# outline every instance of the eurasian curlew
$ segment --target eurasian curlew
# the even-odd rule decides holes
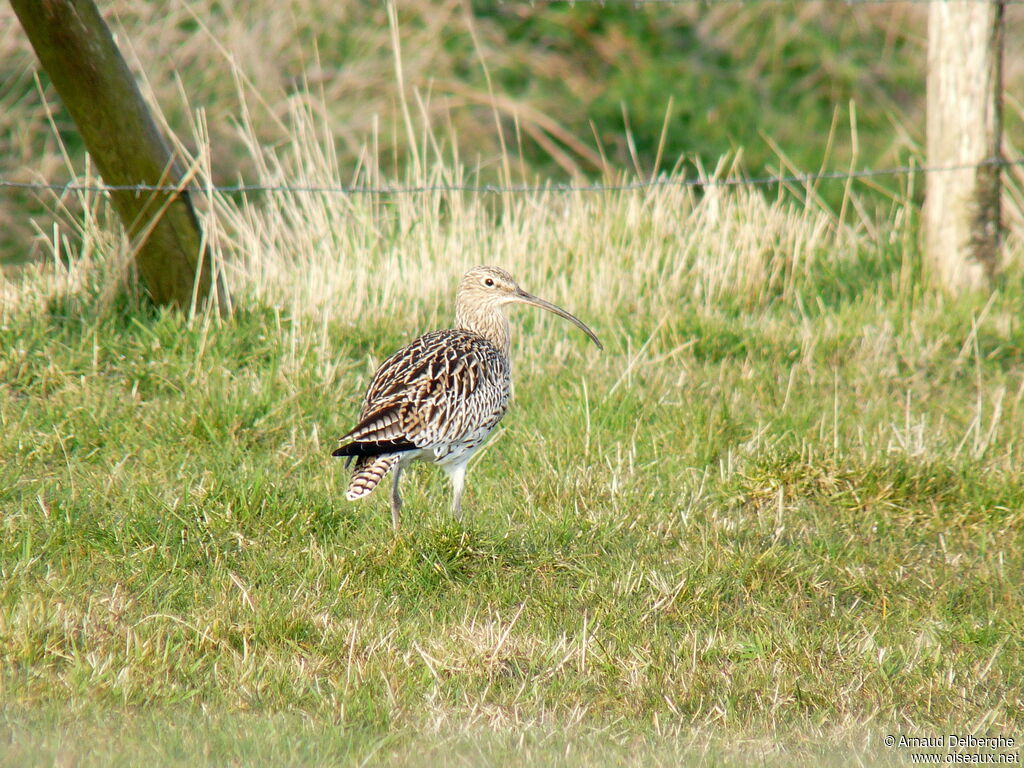
[[[363,400],[359,421],[341,440],[348,441],[331,455],[355,458],[355,468],[345,497],[351,501],[367,496],[389,472],[393,472],[391,501],[392,523],[397,531],[402,503],[399,490],[401,471],[413,461],[420,460],[440,464],[451,481],[453,493],[452,513],[459,518],[468,461],[506,413],[511,393],[510,328],[506,310],[510,304],[521,303],[546,309],[577,325],[603,350],[595,333],[576,317],[557,306],[523,291],[507,271],[493,266],[479,266],[465,273],[457,289],[454,328],[427,333],[392,355],[377,370]]]

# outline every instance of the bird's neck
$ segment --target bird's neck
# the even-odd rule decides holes
[[[471,307],[457,300],[455,318],[455,329],[462,330],[478,334],[496,346],[508,360],[510,350],[510,327],[508,319],[503,309],[496,307]]]

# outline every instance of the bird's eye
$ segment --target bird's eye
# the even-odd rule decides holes
[[[488,278],[484,280],[484,285],[487,287],[493,287],[495,284],[493,279],[489,278]]]

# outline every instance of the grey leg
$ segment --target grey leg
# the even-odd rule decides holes
[[[453,494],[453,500],[452,513],[457,520],[462,520],[461,505],[461,500],[465,484],[466,468],[465,464],[454,466],[449,475],[452,484]]]
[[[393,477],[391,499],[391,508],[393,528],[396,533],[399,529],[400,517],[402,502],[399,491],[399,482],[402,468],[400,463],[393,471]]]

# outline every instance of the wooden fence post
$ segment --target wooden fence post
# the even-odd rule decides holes
[[[927,71],[927,166],[979,166],[927,174],[923,215],[925,258],[943,286],[953,293],[986,289],[998,265],[1001,236],[1000,208],[1001,158],[1003,18],[1003,0],[935,0],[929,4]]]
[[[75,123],[105,182],[110,185],[178,185],[185,174],[152,118],[133,77],[93,0],[10,0],[13,7],[41,63]],[[182,193],[111,191],[112,200],[136,250],[136,264],[155,303],[189,307],[194,295],[201,301],[214,296],[223,308],[227,299],[222,285],[216,284],[208,249],[203,248],[200,224],[186,192]]]

